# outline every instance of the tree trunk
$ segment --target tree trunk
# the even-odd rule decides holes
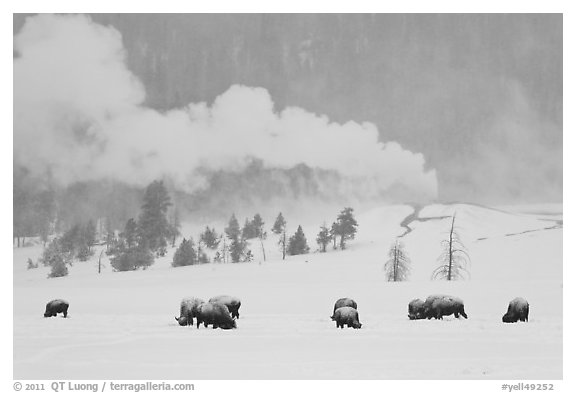
[[[394,251],[394,265],[393,263],[394,268],[393,272],[394,282],[398,281],[397,280],[397,265],[398,261],[397,248],[398,247],[397,243],[396,243]]]
[[[100,275],[101,271],[101,259],[103,252],[104,254],[104,249],[103,249],[100,254],[99,256],[98,265],[98,272]]]
[[[452,247],[453,237],[454,225],[455,217],[455,213],[453,217],[450,233],[449,244],[449,258],[448,277],[448,281],[452,280],[452,273],[453,253]]]
[[[260,240],[263,256],[263,260],[266,261],[265,247],[264,249],[264,247],[262,238],[260,238]]]
[[[282,254],[282,259],[285,260],[286,250],[286,233],[284,229],[283,233],[282,242],[282,250],[283,256]]]

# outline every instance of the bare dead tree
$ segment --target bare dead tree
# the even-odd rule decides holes
[[[388,281],[403,281],[407,280],[410,270],[410,260],[406,253],[404,248],[404,244],[396,240],[396,242],[391,246],[388,254],[389,258],[384,267],[386,273],[386,277]]]
[[[456,212],[453,217],[448,239],[442,241],[443,252],[437,260],[443,264],[435,269],[432,274],[432,279],[441,279],[450,281],[458,279],[464,279],[470,276],[468,269],[470,258],[465,247],[461,241],[459,235],[455,230],[455,222]]]

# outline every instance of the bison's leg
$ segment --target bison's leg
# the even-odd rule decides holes
[[[207,323],[209,322],[204,322],[204,327],[207,328],[209,324]]]
[[[214,323],[213,325],[213,329],[217,329],[219,327],[218,324]]]
[[[67,307],[65,309],[64,307],[63,313],[65,319],[67,316],[68,307]]]

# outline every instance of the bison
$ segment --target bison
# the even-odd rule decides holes
[[[241,301],[238,298],[226,295],[219,295],[221,296],[216,296],[209,299],[209,303],[217,303],[225,305],[233,318],[239,318],[239,309],[241,305]]]
[[[61,299],[56,299],[47,303],[44,315],[44,317],[50,317],[57,316],[58,313],[62,313],[65,319],[67,316],[68,309],[70,304],[66,301]]]
[[[424,303],[424,314],[427,319],[435,318],[436,319],[443,319],[443,316],[454,314],[455,318],[459,318],[461,314],[462,316],[467,319],[467,315],[464,310],[464,305],[462,300],[455,297],[443,295],[430,295]]]
[[[198,298],[191,297],[182,299],[180,306],[180,317],[174,317],[178,322],[180,326],[194,325],[193,318],[197,317],[198,313],[198,309],[201,304],[204,303],[204,300]]]
[[[334,306],[334,313],[338,308],[343,307],[351,307],[355,309],[357,309],[357,304],[353,299],[349,298],[341,298],[336,301],[336,302]]]
[[[197,325],[197,329],[202,322],[206,328],[211,324],[215,330],[217,328],[226,329],[232,329],[237,327],[236,322],[231,316],[226,305],[219,303],[209,303],[202,303],[198,308]]]
[[[336,322],[336,327],[344,328],[345,323],[348,327],[352,327],[355,329],[360,329],[362,325],[359,321],[358,311],[354,308],[349,306],[343,306],[345,307],[340,307],[335,310],[333,316],[330,318]]]
[[[425,318],[424,306],[425,302],[420,299],[415,299],[411,301],[410,302],[408,306],[408,316],[410,320],[423,319]]]
[[[519,320],[524,322],[528,322],[529,304],[524,298],[518,297],[510,301],[507,312],[503,315],[502,320],[505,323],[514,323]]]

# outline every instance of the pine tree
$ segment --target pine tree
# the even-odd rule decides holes
[[[278,235],[280,235],[278,243],[281,249],[282,253],[282,258],[284,261],[286,254],[286,248],[287,244],[286,239],[286,221],[283,216],[281,212],[280,212],[276,219],[274,224],[272,228],[272,232]]]
[[[198,257],[194,245],[192,238],[189,241],[184,238],[175,253],[173,259],[172,265],[173,267],[193,265],[198,263]]]
[[[286,222],[281,212],[280,212],[276,219],[274,224],[272,228],[272,232],[278,235],[283,233],[285,230],[286,226]]]
[[[203,233],[200,235],[200,239],[206,246],[207,247],[213,250],[217,249],[220,243],[221,238],[220,237],[216,232],[216,230],[207,226]]]
[[[67,265],[71,265],[73,258],[73,251],[69,250],[64,247],[60,238],[54,238],[44,250],[40,258],[40,262],[45,266],[51,266],[51,272],[48,277],[61,277],[67,275],[68,273]]]
[[[138,230],[136,221],[131,217],[125,224],[124,232],[120,233],[120,237],[125,243],[127,248],[132,248],[137,246]]]
[[[256,234],[252,225],[252,222],[247,219],[246,218],[242,231],[242,237],[247,240],[252,239],[256,237]]]
[[[450,281],[458,279],[463,279],[467,276],[469,276],[468,267],[470,258],[458,234],[455,230],[455,218],[456,214],[454,214],[448,240],[443,240],[442,242],[443,252],[437,260],[443,264],[435,269],[432,274],[432,279],[442,279]]]
[[[229,251],[232,262],[236,263],[241,261],[245,254],[247,246],[247,242],[243,237],[237,220],[234,214],[233,214],[230,220],[227,228],[225,228],[225,232],[227,236],[230,240]]]
[[[263,241],[267,238],[267,232],[263,230],[265,224],[261,216],[257,213],[254,217],[251,223],[255,236],[255,237],[259,239],[262,251],[263,256],[263,260],[266,261],[266,255]]]
[[[141,212],[138,223],[138,228],[141,242],[141,246],[147,248],[158,255],[162,256],[166,253],[167,241],[173,232],[167,218],[167,212],[171,204],[169,195],[162,181],[153,181],[147,188],[145,192],[143,205],[141,207]]]
[[[348,207],[343,209],[340,213],[337,218],[337,224],[335,230],[336,234],[340,236],[340,247],[343,251],[346,246],[346,241],[350,239],[354,239],[357,229],[358,224],[353,215],[353,208]]]
[[[86,225],[84,229],[84,240],[85,244],[88,248],[89,251],[92,251],[92,248],[96,242],[96,227],[95,223],[91,218]]]
[[[301,226],[299,225],[297,230],[295,234],[290,237],[288,245],[288,251],[287,249],[289,255],[294,255],[305,254],[309,252],[309,249],[305,235]]]
[[[111,258],[110,263],[115,271],[129,271],[136,270],[140,268],[146,269],[147,267],[151,266],[154,261],[154,257],[151,251],[144,247],[135,247],[131,248],[126,248],[122,249]]]
[[[386,277],[388,281],[403,281],[407,280],[409,274],[410,268],[410,260],[405,252],[403,243],[397,241],[391,246],[388,254],[389,258],[384,267],[386,272]]]
[[[333,222],[331,226],[330,233],[333,243],[333,249],[337,249],[337,237],[339,233],[339,231],[338,224],[335,222]]]
[[[320,252],[326,252],[326,248],[328,244],[332,241],[332,236],[329,229],[327,228],[325,223],[320,227],[320,231],[318,234],[316,239],[317,243],[320,247]]]

